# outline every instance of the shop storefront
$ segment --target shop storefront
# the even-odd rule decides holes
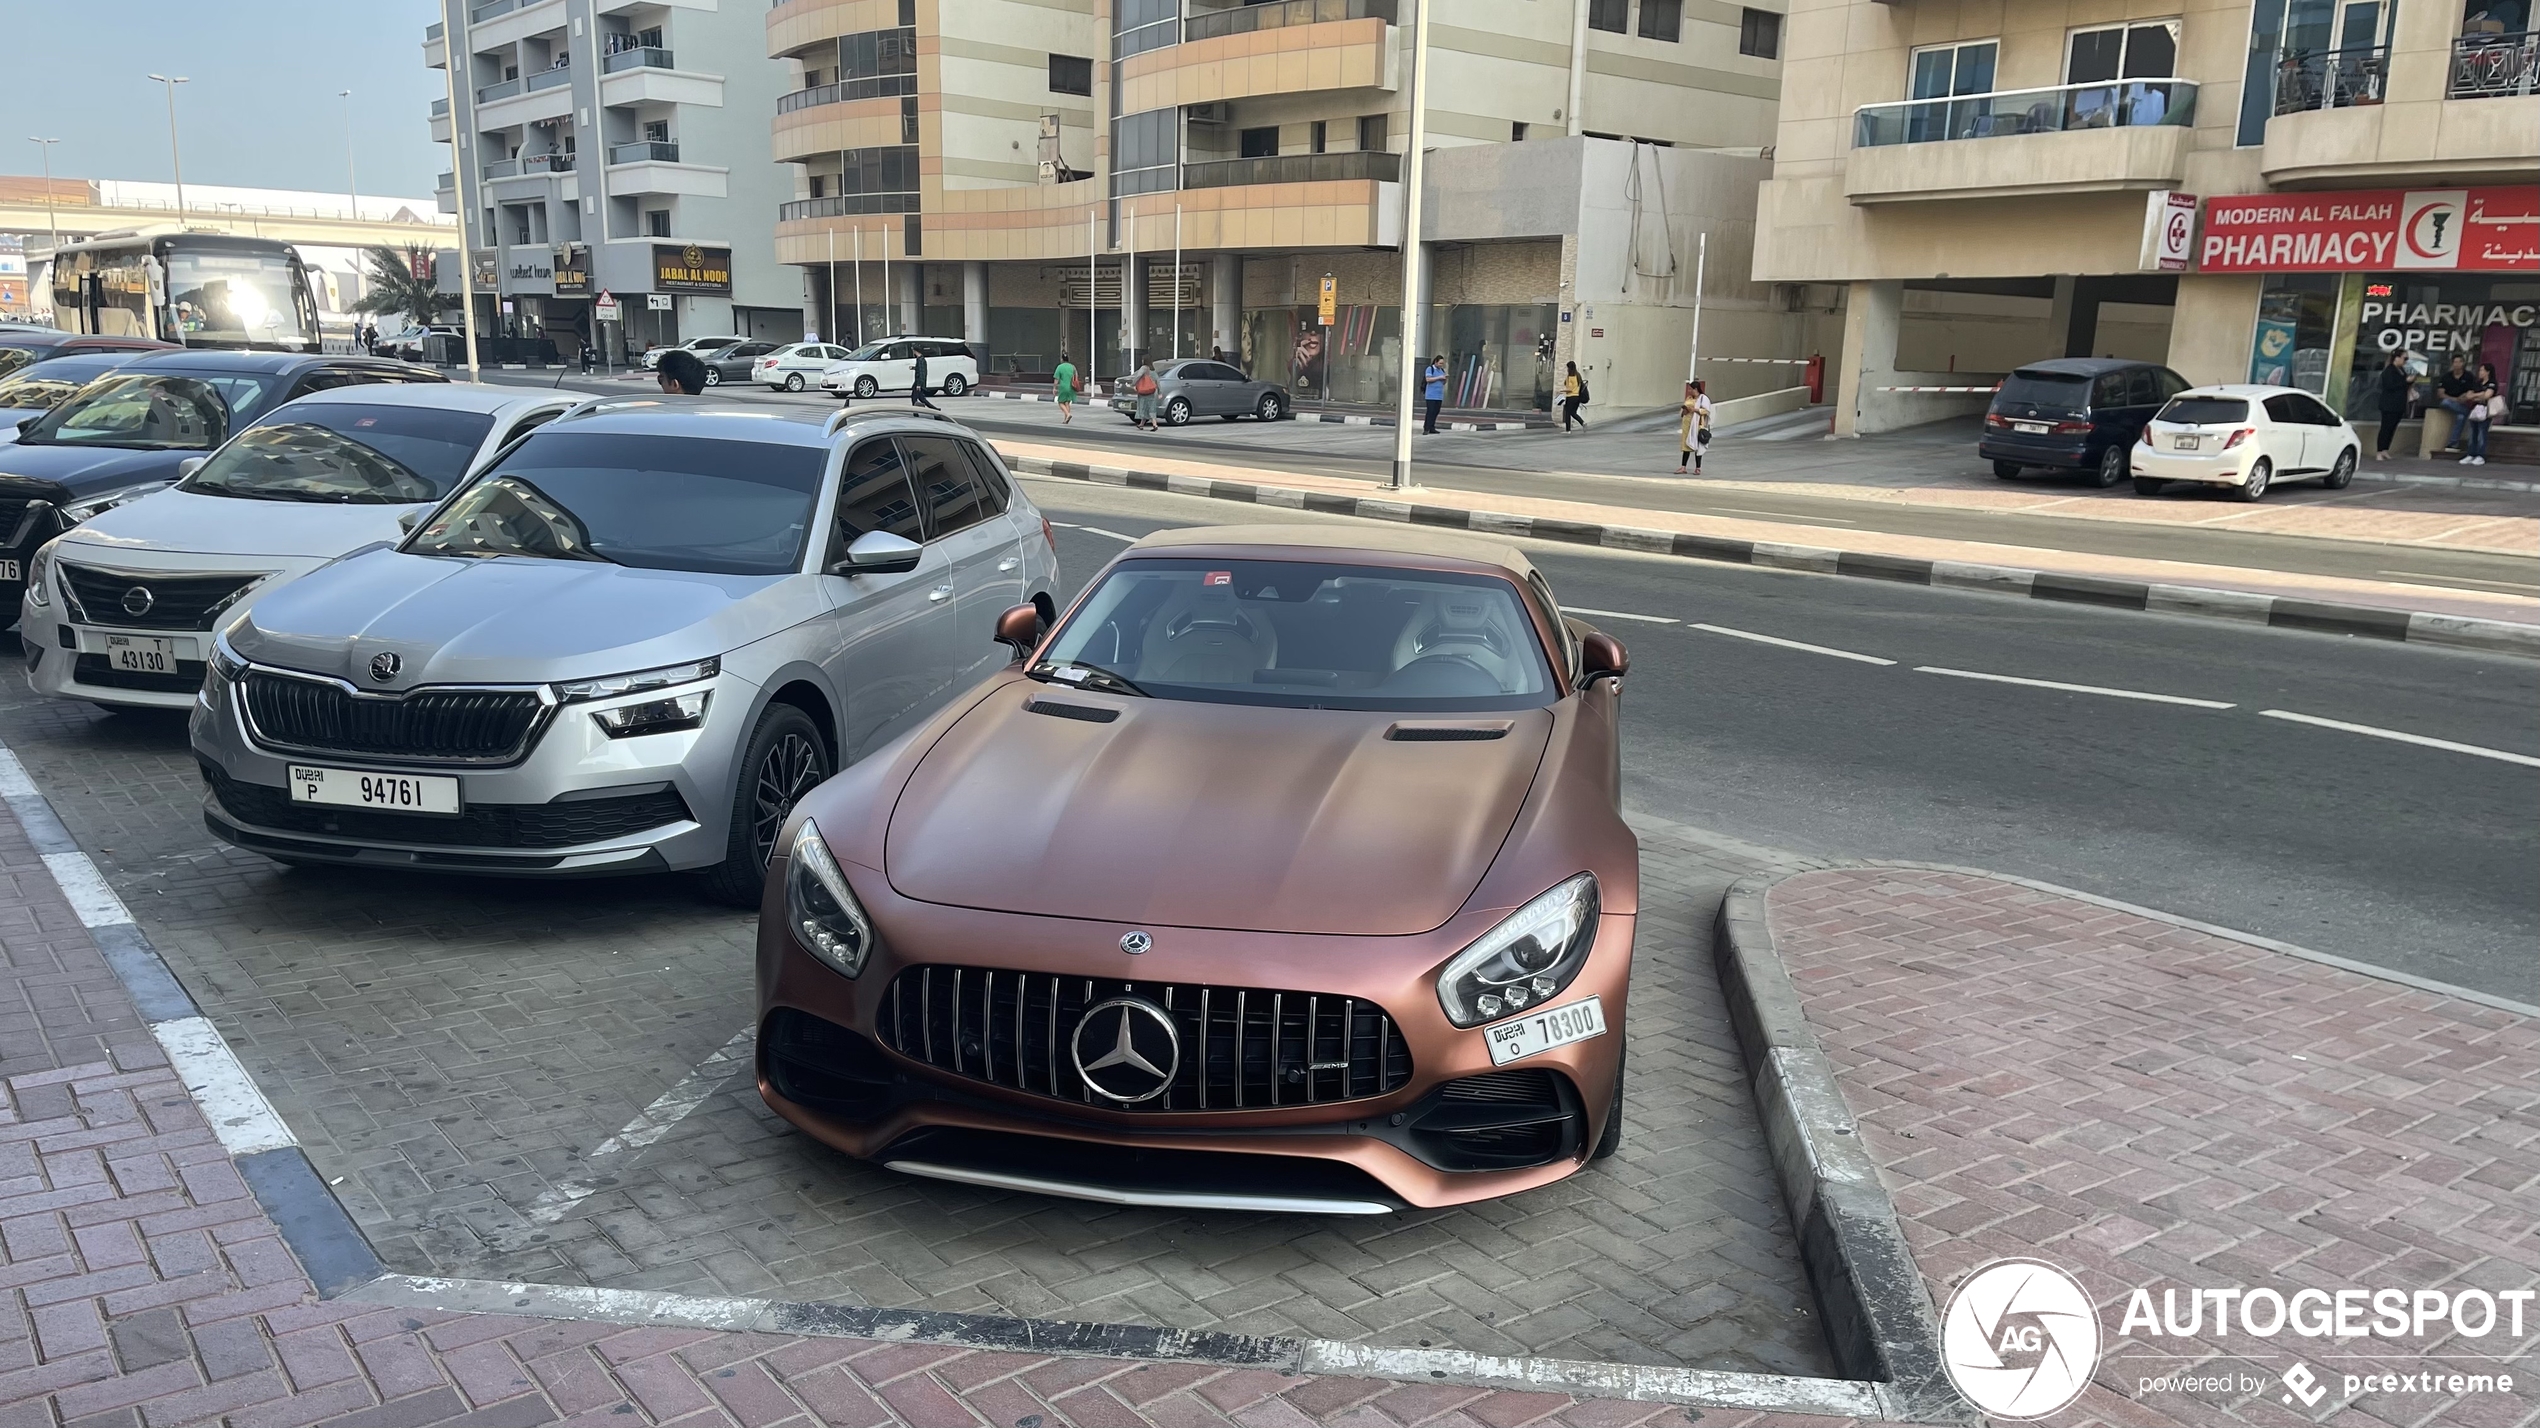
[[[2540,186],[2411,191],[2356,191],[2209,199],[2196,259],[2199,272],[2262,275],[2245,381],[2299,387],[2322,395],[2357,420],[2377,413],[2377,372],[2397,352],[2420,381],[2441,373],[2455,356],[2493,366],[2512,409],[2509,424],[2540,425]]]
[[[1331,326],[1321,326],[1316,306],[1249,309],[1245,316],[1243,366],[1255,379],[1284,382],[1302,396],[1319,396],[1327,388],[1334,402],[1382,405],[1395,401],[1400,360],[1399,306],[1336,306]],[[1558,310],[1555,304],[1441,304],[1430,308],[1429,340],[1448,357],[1448,408],[1549,411],[1557,384],[1551,355]]]

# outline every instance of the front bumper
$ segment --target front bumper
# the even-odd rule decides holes
[[[594,710],[663,697],[667,690],[555,707],[531,736],[527,753],[507,766],[426,762],[266,746],[250,730],[234,686],[213,679],[193,702],[191,741],[206,778],[205,823],[214,836],[241,847],[285,858],[397,869],[523,876],[569,877],[690,869],[724,860],[733,795],[732,768],[754,712],[756,689],[727,672],[707,683],[713,694],[699,729],[611,739],[589,715]],[[289,795],[288,771],[293,765],[458,779],[460,813],[451,816],[294,802]]]
[[[883,941],[860,976],[850,980],[804,951],[786,929],[782,857],[772,871],[759,932],[759,1089],[776,1112],[832,1148],[912,1174],[1111,1203],[1302,1213],[1372,1213],[1494,1199],[1566,1178],[1588,1162],[1617,1089],[1635,917],[1605,913],[1585,969],[1550,1005],[1600,999],[1605,1032],[1495,1067],[1483,1028],[1457,1029],[1445,1020],[1433,990],[1436,968],[1497,919],[1488,914],[1415,937],[1328,937],[1158,929],[1156,952],[1134,961],[1119,950],[1126,926],[909,903],[869,870],[849,870]],[[1225,1065],[1294,1077],[1319,1064],[1296,1031],[1277,1046],[1236,1041],[1232,1062],[1216,1054],[1233,1036],[1224,992],[1279,983],[1292,1026],[1296,993],[1380,1011],[1408,1054],[1408,1073],[1389,1090],[1247,1109],[1124,1110],[1060,1094],[1064,1079],[1034,1079],[1070,1029],[1055,1001],[1032,1004],[1025,975],[1160,999],[1169,979],[1193,1028],[1192,991],[1217,992],[1199,1076]],[[890,1001],[903,972],[966,968],[965,995],[982,997],[979,1012],[928,1010],[992,1028],[981,1045],[910,1055],[888,1044],[906,1038],[910,1005]],[[1006,1021],[1028,1007],[1031,1022],[1004,1041]]]
[[[2158,450],[2138,443],[2130,450],[2131,471],[2135,478],[2238,487],[2246,484],[2250,465],[2257,452],[2253,443],[2226,451],[2189,453]]]

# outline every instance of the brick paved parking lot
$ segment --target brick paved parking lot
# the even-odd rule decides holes
[[[220,846],[201,828],[197,778],[179,720],[38,702],[19,688],[0,696],[0,739],[8,743],[278,1109],[391,1269],[412,1273],[857,1303],[1805,1375],[1831,1374],[1708,967],[1709,919],[1721,886],[1759,863],[1660,822],[1643,825],[1648,888],[1635,990],[1627,1148],[1620,1159],[1516,1200],[1459,1210],[1328,1221],[1127,1211],[901,1178],[827,1152],[766,1113],[746,1078],[751,918],[708,906],[681,879],[541,885],[282,868]],[[648,1126],[637,1118],[665,1095],[695,1110]]]

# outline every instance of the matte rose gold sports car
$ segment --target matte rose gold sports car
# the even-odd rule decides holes
[[[1160,532],[1123,551],[1046,634],[1033,606],[1009,610],[994,630],[1019,658],[927,723],[809,794],[784,832],[763,903],[758,948],[760,1090],[777,1112],[831,1146],[909,1174],[1121,1204],[1373,1214],[1499,1197],[1563,1178],[1620,1144],[1623,1037],[1637,900],[1637,843],[1619,814],[1619,644],[1560,612],[1544,579],[1516,549],[1439,533],[1259,526]]]

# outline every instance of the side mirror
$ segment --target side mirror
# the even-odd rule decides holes
[[[902,573],[916,569],[922,560],[923,550],[919,544],[897,535],[881,531],[872,531],[859,536],[848,546],[845,559],[832,568],[835,574],[879,574]]]
[[[1028,658],[1032,650],[1039,644],[1043,630],[1041,612],[1036,605],[1027,603],[1011,607],[1000,615],[995,626],[995,639],[1013,650],[1018,661]]]
[[[401,532],[410,533],[417,527],[428,513],[424,508],[406,511],[400,515],[397,522]]]
[[[1581,656],[1583,671],[1581,682],[1582,688],[1609,677],[1619,682],[1628,673],[1629,657],[1622,644],[1611,636],[1602,632],[1591,632],[1582,639]]]
[[[207,457],[197,456],[187,458],[180,462],[177,471],[179,481],[189,477],[207,463]]]

